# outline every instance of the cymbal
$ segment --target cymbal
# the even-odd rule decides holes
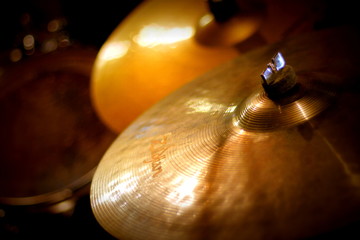
[[[105,230],[120,239],[235,239],[296,239],[313,236],[335,229],[359,220],[360,206],[360,153],[358,143],[360,114],[357,110],[360,103],[358,78],[359,34],[342,29],[312,33],[250,52],[216,68],[182,87],[152,107],[131,124],[115,141],[105,154],[96,171],[91,186],[91,205],[96,218]],[[292,66],[296,82],[283,91],[277,85],[281,60],[267,64],[279,50],[287,62],[286,66]],[[275,94],[268,94],[274,90]]]
[[[208,12],[206,3],[201,0],[168,1],[156,0],[150,0],[142,3],[114,30],[102,47],[95,62],[92,77],[91,85],[92,97],[95,109],[105,124],[115,131],[120,132],[145,110],[174,90],[216,66],[239,55],[235,48],[216,46],[208,47],[197,43],[194,39],[196,25],[200,18]]]

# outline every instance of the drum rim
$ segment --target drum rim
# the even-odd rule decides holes
[[[90,184],[93,176],[97,167],[94,168],[76,180],[64,187],[57,190],[46,193],[25,197],[0,197],[0,203],[2,204],[16,206],[34,205],[47,204],[52,204],[63,201],[73,196],[75,192],[85,187],[86,185]]]

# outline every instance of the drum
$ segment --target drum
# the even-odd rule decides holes
[[[0,211],[1,229],[4,234],[10,236],[34,236],[38,237],[48,233],[44,227],[46,222],[49,226],[60,225],[58,216],[72,216],[77,208],[85,208],[77,205],[79,198],[86,205],[89,192],[89,185],[98,162],[116,135],[101,123],[93,109],[89,94],[89,78],[97,50],[80,47],[69,47],[49,53],[30,57],[2,68],[0,76],[0,175]],[[63,223],[69,224],[69,219]],[[91,211],[85,216],[90,216]]]

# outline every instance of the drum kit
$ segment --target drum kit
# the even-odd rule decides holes
[[[359,91],[360,38],[359,29],[349,16],[352,4],[337,8],[323,1],[298,1],[270,0],[266,1],[222,0],[197,1],[192,0],[174,1],[148,0],[140,4],[114,31],[99,51],[91,68],[90,97],[97,116],[117,137],[106,131],[88,116],[90,109],[82,111],[81,94],[71,97],[63,84],[71,110],[92,127],[82,126],[78,131],[77,118],[67,113],[47,91],[38,95],[40,101],[47,102],[45,110],[23,91],[13,93],[17,86],[4,87],[2,91],[2,112],[13,109],[12,102],[23,97],[34,106],[15,113],[22,121],[17,123],[12,117],[1,118],[2,125],[12,125],[11,131],[4,127],[2,154],[1,187],[1,204],[32,207],[46,205],[47,209],[64,206],[75,193],[86,184],[94,217],[103,229],[116,239],[324,239],[335,236],[344,239],[360,235],[360,153],[357,140],[360,132]],[[59,138],[57,147],[66,151],[53,152],[50,159],[37,150],[39,142],[47,148],[54,144],[48,141],[36,142],[47,137],[44,132],[33,134],[37,139],[28,138],[29,128],[25,124],[46,125],[39,111],[48,110],[51,117],[69,116],[54,126],[49,126],[45,133]],[[47,74],[42,81],[47,90],[54,81]],[[55,131],[60,124],[65,125],[65,130]],[[40,90],[40,86],[31,88],[32,94]],[[49,62],[44,69],[59,65]],[[35,159],[26,160],[32,153]],[[82,64],[68,59],[71,64]]]

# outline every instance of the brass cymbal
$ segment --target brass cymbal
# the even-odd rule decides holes
[[[143,114],[120,135],[106,153],[98,166],[91,185],[91,202],[93,211],[99,223],[110,233],[120,239],[296,239],[318,235],[360,220],[360,154],[358,143],[360,114],[357,110],[360,104],[358,78],[359,35],[351,30],[338,29],[308,34],[250,52],[205,74],[171,94]],[[283,69],[281,58],[274,58],[272,64],[266,65],[278,50],[282,53],[287,63]],[[293,67],[282,75],[286,66]],[[263,77],[263,87],[261,87],[261,72]]]
[[[102,47],[95,62],[92,77],[91,85],[92,97],[95,109],[105,124],[118,133],[125,129],[132,121],[151,106],[174,90],[223,62],[229,61],[238,55],[238,51],[231,47],[221,47],[217,46],[209,47],[201,45],[194,40],[195,28],[200,18],[207,13],[206,3],[202,0],[165,1],[161,0],[150,0],[142,3],[114,30]]]

